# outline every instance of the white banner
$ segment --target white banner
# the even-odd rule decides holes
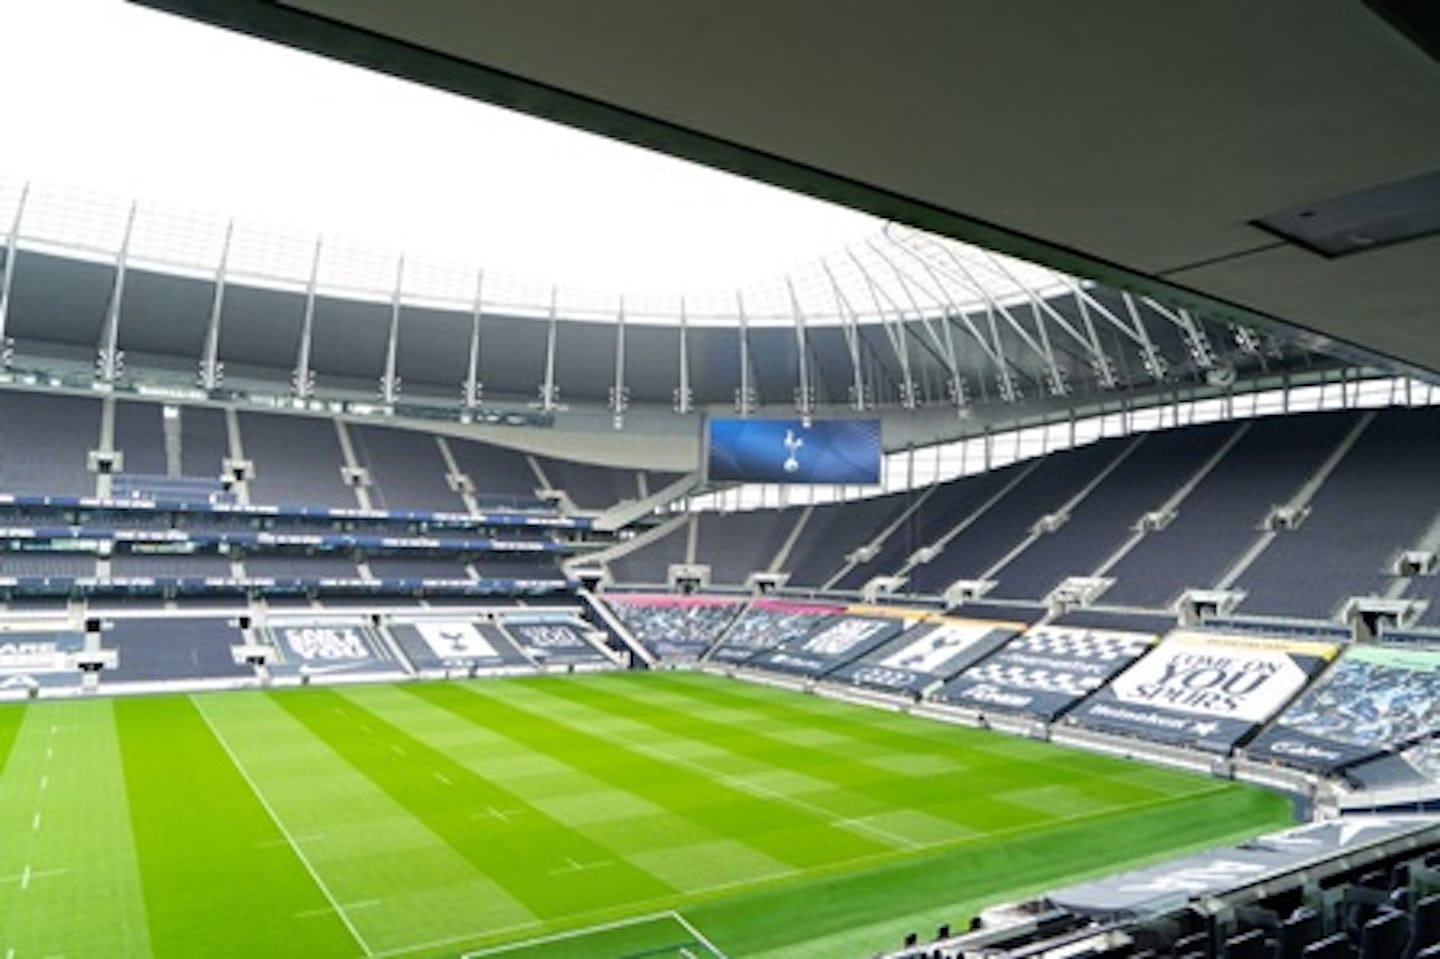
[[[946,624],[929,631],[889,655],[879,662],[878,666],[921,673],[939,673],[950,660],[982,638],[995,632],[995,625],[988,623],[969,624]]]
[[[356,626],[311,626],[282,628],[278,631],[285,645],[305,662],[328,662],[348,660],[365,660],[371,658],[371,653]]]
[[[1113,681],[1110,688],[1121,702],[1153,706],[1185,713],[1242,720],[1253,723],[1265,722],[1305,685],[1308,674],[1292,659],[1293,644],[1238,640],[1193,634],[1168,640]]]
[[[804,652],[837,658],[883,630],[891,628],[893,623],[889,621],[852,618],[845,618],[823,630],[806,640],[801,648]]]
[[[0,639],[0,675],[7,676],[65,672],[74,668],[67,657],[81,648],[83,637],[67,636],[66,640],[43,638],[32,634],[22,637],[11,637]]]
[[[475,625],[467,621],[448,621],[444,622],[414,622],[416,630],[435,654],[443,659],[491,658],[499,655],[493,645],[478,630]]]

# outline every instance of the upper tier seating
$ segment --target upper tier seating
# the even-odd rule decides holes
[[[255,474],[248,482],[251,502],[268,505],[300,505],[355,509],[359,504],[354,491],[343,483],[341,452],[334,421],[310,417],[243,412],[238,415],[245,454],[255,464]]]
[[[1103,596],[1106,603],[1156,608],[1166,606],[1185,588],[1212,588],[1255,539],[1271,507],[1287,501],[1315,471],[1358,420],[1358,413],[1346,412],[1257,420],[1181,504],[1172,523],[1149,534],[1107,574],[1116,577],[1115,585]]]
[[[873,540],[913,502],[913,494],[898,493],[851,502],[815,506],[791,549],[783,569],[791,573],[790,586],[810,588],[822,587],[846,565],[846,556]]]
[[[63,496],[94,496],[96,489],[94,475],[87,471],[87,453],[99,446],[101,407],[100,400],[80,397],[0,391],[0,492],[20,494]]]
[[[1111,440],[1047,455],[988,510],[953,539],[939,556],[911,571],[909,589],[914,592],[939,593],[957,579],[975,579],[985,573],[1022,541],[1040,517],[1059,508],[1089,483],[1123,451],[1128,440]]]
[[[1239,427],[1233,423],[1145,434],[1131,452],[1075,506],[1068,520],[1053,533],[1042,535],[998,571],[995,595],[1010,598],[1042,599],[1066,576],[1085,576],[1096,570],[1131,534],[1141,515],[1162,505]]]
[[[712,583],[735,585],[743,584],[750,573],[766,570],[792,531],[799,516],[799,511],[793,509],[748,511],[733,513],[703,513],[699,515],[696,555],[711,568]]]
[[[1388,564],[1399,551],[1414,544],[1438,516],[1434,479],[1440,473],[1440,409],[1387,410],[1376,417],[1310,501],[1311,511],[1297,530],[1282,531],[1239,579],[1237,586],[1247,592],[1241,611],[1309,618],[1329,618],[1346,596],[1383,592],[1389,576]]]
[[[417,510],[437,512],[465,512],[464,501],[446,483],[447,468],[435,436],[411,430],[353,424],[348,429],[357,462],[369,470],[371,484],[369,491],[372,508],[389,510]]]

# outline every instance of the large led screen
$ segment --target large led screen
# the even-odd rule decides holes
[[[881,457],[879,420],[816,420],[807,425],[799,419],[713,419],[709,421],[707,461],[708,478],[712,481],[771,483],[823,483],[869,485],[880,483]]]

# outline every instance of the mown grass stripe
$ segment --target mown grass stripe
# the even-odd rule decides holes
[[[482,682],[463,686],[433,684],[406,688],[413,695],[477,724],[504,731],[505,736],[547,755],[562,757],[564,762],[598,780],[626,790],[721,837],[742,842],[787,865],[802,868],[870,854],[892,847],[881,839],[835,824],[835,815],[778,797],[765,798],[673,761],[667,761],[627,743],[595,736],[521,706],[508,689],[498,696]]]
[[[22,723],[26,715],[26,706],[19,704],[9,704],[0,707],[0,774],[4,771],[10,753]]]
[[[675,889],[612,854],[583,833],[552,818],[515,795],[391,724],[379,715],[330,690],[315,688],[270,694],[285,709],[397,802],[536,916],[549,919],[625,905],[626,901],[672,895]],[[486,809],[524,809],[523,814],[503,819],[484,815]],[[433,773],[442,773],[453,785],[439,785]]]
[[[852,758],[828,746],[812,747],[794,742],[793,731],[815,728],[800,725],[794,717],[772,720],[768,731],[751,730],[740,736],[725,724],[705,719],[694,710],[677,709],[614,692],[615,685],[552,684],[527,686],[528,698],[545,697],[534,708],[558,721],[581,727],[592,717],[620,714],[623,709],[634,714],[632,738],[653,743],[677,741],[700,742],[727,752],[721,771],[734,772],[730,757],[740,756],[750,764],[740,771],[762,776],[772,769],[784,770],[788,780],[798,771],[814,783],[815,790],[805,793],[805,799],[882,837],[892,834],[902,844],[928,844],[954,830],[990,833],[1059,817],[1064,810],[1008,801],[1003,793],[1033,786],[1035,770],[1022,762],[1006,767],[990,762],[979,770],[970,769],[968,752],[957,743],[901,744],[882,757],[867,749]],[[1091,801],[1107,809],[1165,794],[1090,775],[1072,776],[1065,788],[1085,799],[1085,788],[1103,795]],[[945,757],[955,757],[954,771],[933,774],[925,770],[945,767]],[[895,770],[908,764],[923,771],[910,776]],[[844,726],[844,717],[836,717],[829,725]]]
[[[231,957],[249,959],[258,956],[354,957],[361,952],[358,947],[188,698],[165,697],[115,701],[114,707],[133,832],[145,898],[153,956],[162,957]]]

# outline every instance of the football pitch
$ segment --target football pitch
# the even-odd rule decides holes
[[[550,959],[861,957],[897,945],[908,930],[927,936],[943,921],[959,927],[981,905],[1289,823],[1288,801],[1257,789],[701,674],[668,672],[56,701],[0,706],[0,959],[56,957],[344,957]]]

